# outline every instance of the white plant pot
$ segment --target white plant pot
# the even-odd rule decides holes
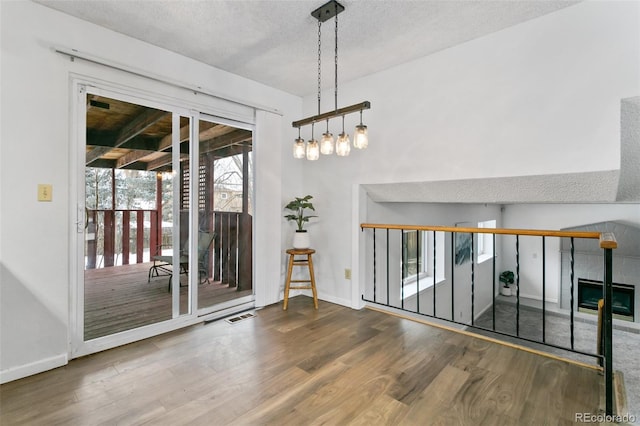
[[[293,240],[293,247],[297,249],[305,249],[310,247],[310,238],[308,233],[305,229],[305,231],[296,231]]]
[[[501,295],[506,296],[510,296],[512,295],[512,291],[510,287],[501,286],[500,293]]]

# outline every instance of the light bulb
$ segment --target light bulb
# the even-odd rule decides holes
[[[293,154],[294,158],[298,159],[302,159],[305,158],[305,143],[304,139],[300,138],[295,139],[295,141],[293,147]]]
[[[348,134],[347,134],[343,132],[338,136],[338,138],[336,142],[336,154],[339,156],[348,156],[350,151],[350,142]]]
[[[368,144],[368,134],[366,125],[361,124],[356,126],[354,135],[354,139],[353,143],[354,147],[359,149],[363,149],[367,148]]]
[[[323,155],[329,155],[333,154],[334,150],[334,139],[332,134],[326,131],[323,135],[320,146],[320,150]]]
[[[319,147],[318,141],[314,139],[310,139],[308,143],[306,149],[306,156],[307,160],[312,160],[310,161],[318,160],[320,152]]]

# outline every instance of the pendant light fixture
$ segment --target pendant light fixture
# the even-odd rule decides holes
[[[306,156],[307,160],[309,160],[314,161],[319,159],[319,153],[320,155],[319,146],[317,140],[315,140],[314,135],[314,123],[312,123],[312,136],[311,138],[308,142],[306,148]]]
[[[321,153],[324,155],[328,155],[333,154],[334,150],[334,140],[333,135],[329,131],[328,124],[329,126],[329,120],[326,121],[327,127],[326,131],[323,135],[321,143]]]
[[[355,127],[353,146],[358,149],[363,149],[367,148],[368,144],[368,135],[367,126],[362,124],[362,111],[360,111],[360,124]]]
[[[368,145],[367,127],[362,122],[362,111],[370,109],[370,102],[366,101],[338,109],[338,14],[346,9],[336,0],[332,0],[310,13],[318,22],[318,91],[317,96],[318,114],[293,122],[292,126],[298,129],[298,137],[295,141],[293,150],[294,158],[301,159],[306,157],[307,160],[318,160],[320,152],[324,155],[331,155],[335,151],[338,156],[348,156],[350,151],[350,144],[349,135],[344,132],[344,116],[356,112],[360,112],[360,124],[356,126],[354,136],[354,147],[364,150]],[[334,57],[335,67],[335,73],[334,110],[321,114],[321,31],[322,23],[332,18],[335,20],[335,53]],[[329,119],[342,117],[342,131],[335,142],[332,134],[329,130]],[[314,123],[326,120],[326,131],[323,135],[320,144],[314,138]],[[305,146],[304,140],[300,136],[300,128],[311,123],[312,131],[311,138]]]
[[[342,116],[342,131],[339,135],[336,144],[336,154],[339,156],[348,156],[350,152],[350,144],[349,135],[344,132],[344,116]]]
[[[298,134],[298,138],[295,141],[293,149],[293,154],[294,158],[299,159],[305,158],[306,150],[305,145],[305,141],[300,136],[300,129],[297,130],[299,130]]]

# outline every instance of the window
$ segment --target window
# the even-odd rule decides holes
[[[418,292],[418,282],[420,287],[421,292],[433,286],[434,282],[434,257],[435,259],[435,280],[436,284],[444,280],[444,250],[445,246],[444,241],[444,233],[440,232],[426,231],[403,231],[403,260],[402,265],[403,288],[401,297],[406,298],[413,296]],[[434,233],[435,235],[435,252],[434,249]]]
[[[410,277],[414,277],[419,273],[423,273],[424,271],[425,258],[424,253],[424,239],[425,233],[420,231],[403,231],[403,241],[402,245],[403,249],[403,257],[404,261],[402,264],[403,272],[403,276],[405,280]],[[418,248],[418,238],[421,237],[420,246]]]
[[[493,234],[487,233],[481,233],[477,235],[477,262],[478,264],[493,258],[495,254],[494,249],[494,241]],[[496,220],[491,220],[487,221],[483,221],[478,223],[478,228],[496,228]]]
[[[228,193],[224,192],[220,193],[220,198],[224,200],[226,200],[228,197]]]

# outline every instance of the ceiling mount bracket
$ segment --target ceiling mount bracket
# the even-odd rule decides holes
[[[331,0],[318,8],[311,13],[312,16],[321,22],[324,22],[336,16],[340,13],[345,10],[344,6],[343,6],[335,0]]]

